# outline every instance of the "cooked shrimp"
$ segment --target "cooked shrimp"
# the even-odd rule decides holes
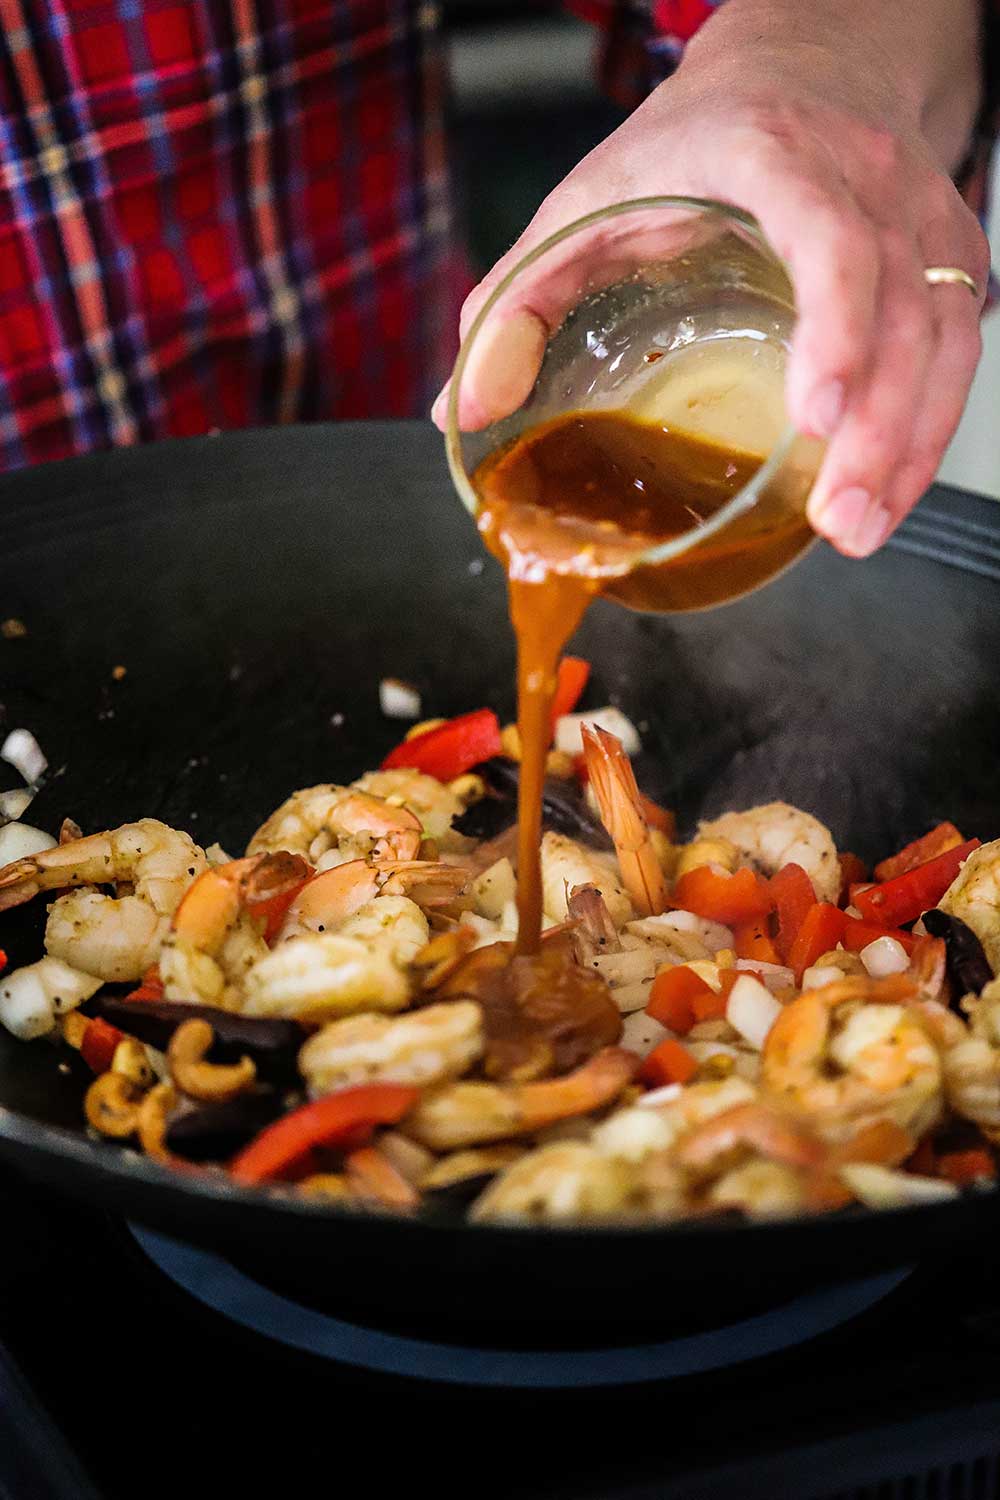
[[[864,1124],[885,1118],[918,1136],[938,1119],[942,1103],[942,1070],[939,1052],[918,1012],[905,1004],[915,996],[916,984],[904,975],[885,980],[848,978],[802,994],[783,1009],[764,1042],[761,1079],[765,1092],[808,1113],[825,1140],[841,1140]]]
[[[369,854],[379,860],[411,860],[416,858],[423,835],[420,819],[404,807],[392,805],[384,799],[354,788],[325,784],[296,792],[282,804],[256,832],[248,845],[248,854],[284,851],[305,855],[314,862],[331,848],[346,846],[352,854]]]
[[[452,820],[463,812],[466,804],[456,791],[433,777],[413,769],[402,768],[369,772],[352,783],[358,790],[384,800],[391,805],[405,807],[418,818],[427,837],[434,839],[445,850],[463,850],[471,842],[451,829]]]
[[[709,1185],[704,1202],[716,1208],[740,1210],[750,1218],[765,1219],[800,1214],[814,1205],[802,1172],[787,1163],[766,1158],[754,1157],[726,1171]]]
[[[959,1115],[977,1125],[992,1142],[1000,1145],[1000,981],[993,980],[983,991],[980,998],[963,1002],[971,1021],[968,1026],[953,1012],[934,1001],[919,1005],[921,1015],[941,1049],[945,1091],[948,1104]]]
[[[567,914],[569,919],[576,924],[572,933],[574,953],[577,963],[589,964],[596,957],[621,951],[621,942],[607,906],[599,890],[592,883],[572,887],[567,900]]]
[[[588,773],[600,810],[601,818],[614,843],[622,878],[636,911],[644,917],[663,912],[668,903],[667,882],[655,848],[641,803],[632,767],[619,739],[604,729],[582,725],[581,730]]]
[[[825,1145],[789,1113],[757,1100],[739,1105],[717,1114],[692,1130],[679,1141],[675,1149],[675,1159],[686,1170],[702,1175],[712,1175],[733,1165],[735,1160],[749,1153],[793,1166],[806,1167],[818,1166],[825,1155]]]
[[[754,1101],[758,1093],[752,1085],[739,1077],[732,1076],[724,1080],[694,1083],[681,1089],[659,1105],[640,1103],[619,1109],[594,1128],[592,1141],[603,1153],[636,1163],[654,1153],[671,1151],[678,1139],[688,1131],[719,1114]]]
[[[575,1071],[562,1077],[527,1083],[459,1082],[445,1085],[427,1093],[407,1117],[403,1128],[420,1142],[434,1150],[445,1151],[530,1134],[560,1119],[587,1115],[613,1101],[631,1080],[638,1062],[634,1055],[614,1046],[600,1051]]]
[[[306,1042],[299,1055],[299,1066],[311,1095],[316,1096],[361,1083],[386,1081],[424,1087],[460,1077],[482,1055],[485,1044],[481,1009],[472,1001],[435,1004],[395,1018],[374,1014],[360,1014],[327,1024]]]
[[[565,1141],[544,1146],[525,1155],[504,1170],[473,1205],[469,1215],[474,1221],[513,1220],[536,1222],[557,1222],[606,1219],[621,1214],[627,1203],[632,1186],[631,1175],[625,1164],[605,1156],[586,1143]]]
[[[818,900],[836,903],[839,896],[841,877],[836,847],[829,831],[821,822],[810,814],[783,802],[774,802],[738,812],[731,812],[699,825],[699,839],[725,839],[735,845],[741,860],[767,876],[789,863],[797,863],[810,876]]]
[[[544,833],[541,845],[541,864],[544,912],[551,921],[557,923],[568,919],[568,892],[580,885],[592,885],[598,890],[616,927],[629,920],[633,914],[632,904],[621,883],[610,857],[588,848],[565,835],[549,830]]]
[[[974,850],[961,867],[958,874],[938,904],[941,910],[962,920],[978,937],[994,974],[1000,973],[1000,840],[995,840]]]
[[[372,865],[361,859],[354,859],[323,872],[306,883],[288,908],[279,936],[279,942],[303,932],[337,931],[371,901],[381,897],[408,896],[418,905],[431,908],[451,901],[460,893],[467,880],[466,872],[459,867],[430,861],[411,861]]]
[[[131,888],[113,896],[99,891],[71,891],[56,900],[49,910],[45,941],[47,952],[79,969],[110,982],[137,980],[156,959],[170,920],[190,883],[206,868],[205,855],[186,834],[151,818],[57,846],[16,862],[0,870],[0,911],[22,903],[42,891],[70,886],[119,885]]]
[[[258,854],[209,869],[199,876],[180,903],[160,953],[160,971],[166,998],[191,1001],[229,1010],[241,1009],[243,980],[256,963],[270,952],[246,907],[257,886],[272,884],[272,867],[282,868],[288,857],[284,851],[276,854]]]

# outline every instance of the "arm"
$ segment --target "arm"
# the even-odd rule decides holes
[[[984,292],[990,257],[984,235],[949,178],[967,149],[980,100],[980,0],[726,0],[692,39],[677,70],[546,199],[521,239],[474,292],[463,314],[463,331],[494,284],[533,244],[591,208],[647,194],[676,193],[729,200],[755,214],[794,277],[799,315],[787,378],[789,412],[800,429],[831,441],[809,505],[812,523],[848,554],[865,555],[881,544],[930,483],[961,414],[980,352],[978,301],[963,286],[927,287],[922,272],[927,264],[962,266]],[[509,337],[504,357],[519,357]]]

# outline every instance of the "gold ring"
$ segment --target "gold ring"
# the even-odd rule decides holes
[[[948,285],[952,284],[965,286],[974,297],[978,298],[979,292],[974,279],[962,268],[946,266],[933,266],[925,269],[924,273],[926,282],[931,285]]]

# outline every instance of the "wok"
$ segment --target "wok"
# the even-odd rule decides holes
[[[239,853],[254,826],[295,787],[347,778],[376,763],[401,731],[379,715],[378,680],[389,673],[419,684],[426,713],[451,714],[488,702],[511,714],[513,654],[501,578],[451,491],[439,438],[427,425],[355,423],[177,441],[38,468],[0,481],[0,617],[22,617],[29,636],[0,643],[4,727],[30,726],[57,771],[29,816],[52,829],[67,813],[89,830],[152,815]],[[575,645],[595,663],[591,703],[613,699],[641,726],[646,748],[639,779],[690,828],[696,816],[779,796],[804,805],[831,825],[839,846],[877,857],[946,816],[985,840],[1000,833],[997,793],[1000,521],[989,502],[937,487],[893,546],[861,565],[820,547],[771,588],[722,610],[674,619],[635,615],[611,605],[594,608]],[[188,1241],[212,1246],[319,1294],[331,1286],[370,1314],[439,1319],[576,1318],[612,1286],[672,1288],[671,1305],[719,1306],[719,1295],[770,1297],[795,1282],[860,1273],[992,1233],[1000,1200],[992,1190],[933,1207],[765,1225],[718,1222],[634,1230],[468,1227],[455,1205],[415,1222],[335,1212],[280,1197],[175,1176],[130,1152],[88,1141],[80,1127],[81,1071],[59,1072],[60,1054],[44,1042],[28,1045],[0,1035],[0,1155],[34,1178]],[[38,903],[0,919],[0,940],[17,963],[39,956],[44,912]]]

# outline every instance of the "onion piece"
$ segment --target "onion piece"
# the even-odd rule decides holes
[[[844,976],[844,971],[836,965],[816,965],[808,968],[804,971],[801,989],[805,991],[823,988],[829,984],[839,982]]]
[[[727,1006],[726,1018],[730,1025],[755,1049],[762,1050],[768,1034],[782,1008],[762,982],[748,974],[743,974],[737,980],[730,994]]]
[[[862,949],[859,956],[868,974],[874,978],[883,978],[893,974],[905,972],[909,966],[909,959],[904,948],[895,938],[884,936],[873,941]]]
[[[381,711],[384,716],[393,719],[420,719],[422,711],[422,702],[420,694],[414,687],[398,679],[389,677],[381,680],[379,687],[379,698]]]
[[[639,981],[615,987],[610,990],[611,997],[624,1016],[636,1012],[644,1012],[649,1000],[652,979],[645,981]]]
[[[28,1040],[49,1033],[54,1029],[57,1017],[74,1009],[91,997],[102,987],[103,981],[76,969],[50,955],[30,965],[15,970],[0,980],[0,1022],[19,1039]]]
[[[563,715],[557,720],[555,732],[555,748],[571,755],[583,754],[582,725],[602,728],[620,738],[625,753],[629,755],[637,754],[641,747],[640,737],[634,724],[619,710],[612,706],[580,713]]]
[[[644,935],[652,935],[676,932],[694,934],[712,954],[723,949],[732,949],[735,936],[729,927],[682,909],[678,909],[635,921],[629,926]]]
[[[870,1208],[890,1208],[942,1201],[958,1196],[958,1188],[953,1184],[942,1180],[890,1169],[870,1163],[853,1163],[841,1167],[838,1174],[858,1200]]]
[[[23,788],[16,788],[0,794],[0,824],[19,820],[27,810],[36,795],[36,790],[30,786]]]
[[[621,1046],[644,1057],[662,1041],[673,1036],[672,1032],[646,1013],[644,1009],[633,1011],[624,1020],[620,1042]]]
[[[48,762],[35,737],[26,729],[21,728],[10,731],[0,748],[0,758],[15,768],[29,785],[38,781],[47,768]]]
[[[19,859],[27,858],[55,847],[57,841],[48,834],[28,824],[17,822],[10,822],[0,828],[0,867]]]
[[[793,970],[785,966],[755,960],[737,959],[734,967],[740,971],[751,971],[757,974],[770,991],[775,992],[794,986],[795,978]]]
[[[684,1089],[680,1083],[672,1083],[647,1092],[635,1100],[638,1107],[657,1108],[669,1103],[678,1098]]]

